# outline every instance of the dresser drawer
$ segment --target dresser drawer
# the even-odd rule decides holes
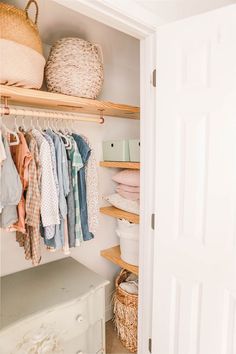
[[[103,352],[103,331],[104,325],[103,320],[99,320],[97,323],[90,327],[84,332],[71,338],[66,338],[50,331],[46,329],[46,327],[42,330],[34,334],[34,336],[25,336],[21,342],[10,351],[6,352],[7,351],[1,352],[1,354],[5,353],[10,354],[74,354],[99,354]]]
[[[22,353],[18,350],[25,342],[30,343],[36,343],[41,341],[45,341],[46,337],[50,338],[49,341],[54,342],[56,347],[58,341],[68,343],[79,335],[87,332],[89,328],[103,318],[104,314],[104,289],[100,289],[93,292],[83,299],[51,309],[22,321],[15,324],[5,330],[0,332],[0,354]]]
[[[103,320],[101,320],[92,326],[84,333],[78,337],[73,338],[69,341],[62,344],[63,348],[65,354],[98,354],[105,353],[103,346],[106,344],[104,343],[103,342],[103,331],[104,325]]]

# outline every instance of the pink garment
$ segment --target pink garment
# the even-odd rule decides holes
[[[133,193],[139,193],[140,191],[140,187],[138,186],[131,186],[123,184],[119,184],[116,189],[116,191],[121,191],[119,190]]]
[[[22,132],[19,132],[18,134],[20,142],[16,145],[11,146],[11,151],[12,157],[20,177],[22,185],[22,196],[20,201],[18,205],[18,221],[12,226],[11,230],[18,231],[22,233],[26,233],[25,222],[25,216],[26,212],[25,199],[24,194],[28,187],[29,177],[29,164],[32,160],[32,156],[30,152],[26,141],[24,136]]]
[[[120,196],[121,196],[126,199],[134,201],[138,201],[140,198],[140,194],[138,193],[134,193],[121,190],[116,189],[116,190]]]

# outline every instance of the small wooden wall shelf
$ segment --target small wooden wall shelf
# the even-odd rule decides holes
[[[101,251],[101,256],[122,268],[126,269],[135,274],[138,275],[139,269],[138,267],[127,263],[122,260],[120,254],[120,246],[117,246],[104,250]]]
[[[105,161],[101,161],[100,164],[101,167],[115,168],[130,169],[134,169],[139,170],[140,168],[140,163],[138,162],[127,162]]]
[[[138,107],[115,103],[77,97],[37,90],[21,88],[12,86],[0,85],[0,92],[1,98],[7,96],[9,104],[21,105],[31,107],[35,107],[43,109],[50,109],[70,112],[73,113],[77,113],[99,115],[102,109],[104,116],[111,116],[123,118],[138,119],[140,118],[140,108]]]
[[[115,218],[124,219],[136,224],[139,224],[139,215],[127,212],[117,208],[116,208],[112,206],[108,207],[104,207],[100,208],[100,212],[107,215]]]

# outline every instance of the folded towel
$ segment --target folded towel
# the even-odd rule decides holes
[[[117,193],[122,196],[122,197],[132,201],[138,201],[140,198],[140,193],[134,193],[125,191],[118,189],[116,189]]]
[[[139,202],[137,201],[132,201],[125,198],[124,198],[117,193],[104,197],[104,199],[117,208],[118,208],[125,211],[136,214],[139,214]]]
[[[138,186],[131,186],[123,184],[118,184],[116,188],[117,191],[120,190],[133,193],[139,193],[140,191],[140,187]]]
[[[140,186],[140,171],[136,170],[131,170],[125,169],[127,170],[122,170],[122,171],[118,173],[112,178],[115,182],[131,186]]]

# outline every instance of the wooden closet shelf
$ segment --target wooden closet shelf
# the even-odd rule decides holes
[[[138,275],[139,270],[138,266],[135,266],[127,263],[122,260],[121,257],[120,246],[117,246],[104,250],[101,251],[101,256],[122,268],[126,269],[135,274]]]
[[[101,167],[116,168],[133,169],[140,169],[140,163],[138,162],[125,162],[107,161],[101,161],[100,164]]]
[[[28,89],[4,85],[0,85],[0,93],[1,97],[7,97],[9,104],[21,105],[25,106],[58,110],[76,113],[99,115],[101,110],[103,110],[103,116],[112,116],[121,118],[140,119],[140,108],[138,107],[97,100],[82,98],[55,93],[31,89]]]
[[[108,207],[102,207],[100,208],[100,212],[109,216],[121,219],[124,219],[136,224],[139,224],[139,215],[127,212],[112,206]]]

